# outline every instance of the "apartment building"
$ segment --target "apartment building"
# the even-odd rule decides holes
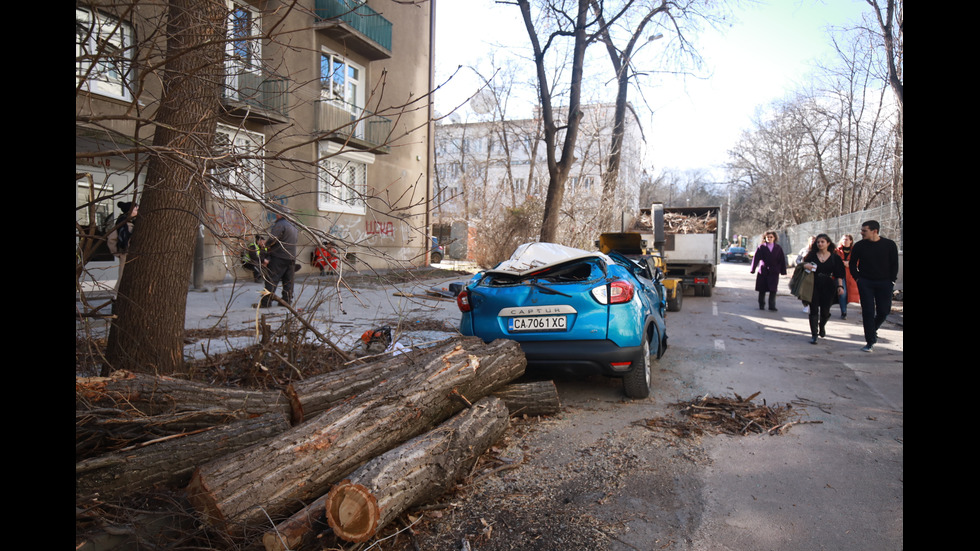
[[[545,147],[539,118],[517,120],[441,123],[436,126],[436,173],[433,196],[433,228],[442,241],[459,243],[465,230],[499,209],[518,207],[529,201],[543,202],[549,181]],[[599,103],[583,105],[583,117],[576,146],[576,161],[567,180],[562,218],[563,231],[583,236],[596,235],[599,230],[598,214],[600,202],[611,202],[614,215],[626,212],[631,216],[637,212],[640,181],[643,169],[644,147],[638,123],[632,113],[628,112],[622,159],[617,189],[613,197],[604,197],[603,176],[607,173],[614,118],[614,104]],[[454,256],[453,246],[448,255]]]
[[[202,209],[204,279],[217,280],[243,273],[237,262],[240,247],[274,221],[264,202],[285,205],[302,225],[299,261],[308,272],[311,253],[318,242],[330,240],[352,269],[423,265],[427,263],[432,139],[428,93],[432,86],[432,4],[381,0],[226,0],[227,16],[223,82],[213,156],[208,162],[209,195]],[[138,200],[152,137],[152,114],[161,93],[156,67],[164,50],[165,4],[117,1],[76,2],[76,220],[83,231],[105,232],[119,213],[116,202]],[[103,245],[85,266],[89,277],[109,282],[115,278],[115,264]]]

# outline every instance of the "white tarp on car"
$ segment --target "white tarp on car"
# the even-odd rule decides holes
[[[542,267],[582,258],[593,257],[602,258],[608,265],[614,261],[606,255],[597,251],[593,252],[552,243],[544,243],[535,242],[524,244],[518,247],[509,259],[501,263],[490,271],[511,273],[519,275]]]

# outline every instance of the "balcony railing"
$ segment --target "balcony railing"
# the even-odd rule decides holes
[[[318,22],[338,21],[377,44],[390,54],[392,45],[392,23],[371,8],[362,0],[315,0],[315,11]]]
[[[226,80],[226,85],[223,90],[223,98],[226,104],[236,109],[248,107],[286,118],[287,100],[287,80],[265,74],[243,71],[227,75]]]
[[[364,149],[374,149],[378,152],[387,152],[390,148],[386,145],[392,129],[392,120],[332,100],[321,99],[316,102],[316,131],[327,135],[330,139]]]

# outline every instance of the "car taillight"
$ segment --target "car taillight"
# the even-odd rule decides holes
[[[470,299],[469,292],[466,290],[461,291],[456,299],[457,305],[461,312],[470,312],[472,309],[469,299]]]
[[[622,280],[617,280],[606,285],[592,289],[591,293],[596,301],[602,304],[613,304],[626,303],[632,300],[634,293],[634,287],[630,282]]]

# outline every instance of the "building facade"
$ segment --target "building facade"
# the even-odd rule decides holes
[[[549,181],[549,177],[540,118],[517,120],[445,123],[436,125],[436,173],[433,200],[433,225],[446,241],[458,242],[462,235],[462,227],[472,228],[501,209],[543,204]],[[644,159],[644,148],[639,126],[631,111],[627,115],[622,159],[616,190],[611,197],[603,192],[603,179],[608,170],[608,159],[611,146],[615,106],[611,104],[591,104],[583,106],[583,117],[576,146],[575,163],[566,182],[560,233],[566,245],[589,247],[600,231],[616,230],[620,228],[600,229],[599,204],[611,201],[611,210],[618,220],[621,212],[633,217],[638,210],[638,197]],[[450,257],[455,256],[450,246]]]
[[[315,245],[329,240],[350,269],[420,266],[427,263],[432,139],[428,93],[432,85],[432,4],[407,4],[391,0],[298,0],[225,0],[227,22],[222,89],[213,156],[208,161],[209,198],[202,208],[203,270],[206,281],[242,274],[238,259],[241,248],[257,234],[264,233],[274,218],[267,206],[283,205],[302,226],[298,262],[308,267]],[[76,218],[79,235],[105,233],[120,213],[116,202],[138,200],[152,136],[152,114],[161,92],[155,72],[164,49],[165,5],[131,2],[76,2]],[[114,280],[115,262],[101,243],[84,266],[88,279]]]

